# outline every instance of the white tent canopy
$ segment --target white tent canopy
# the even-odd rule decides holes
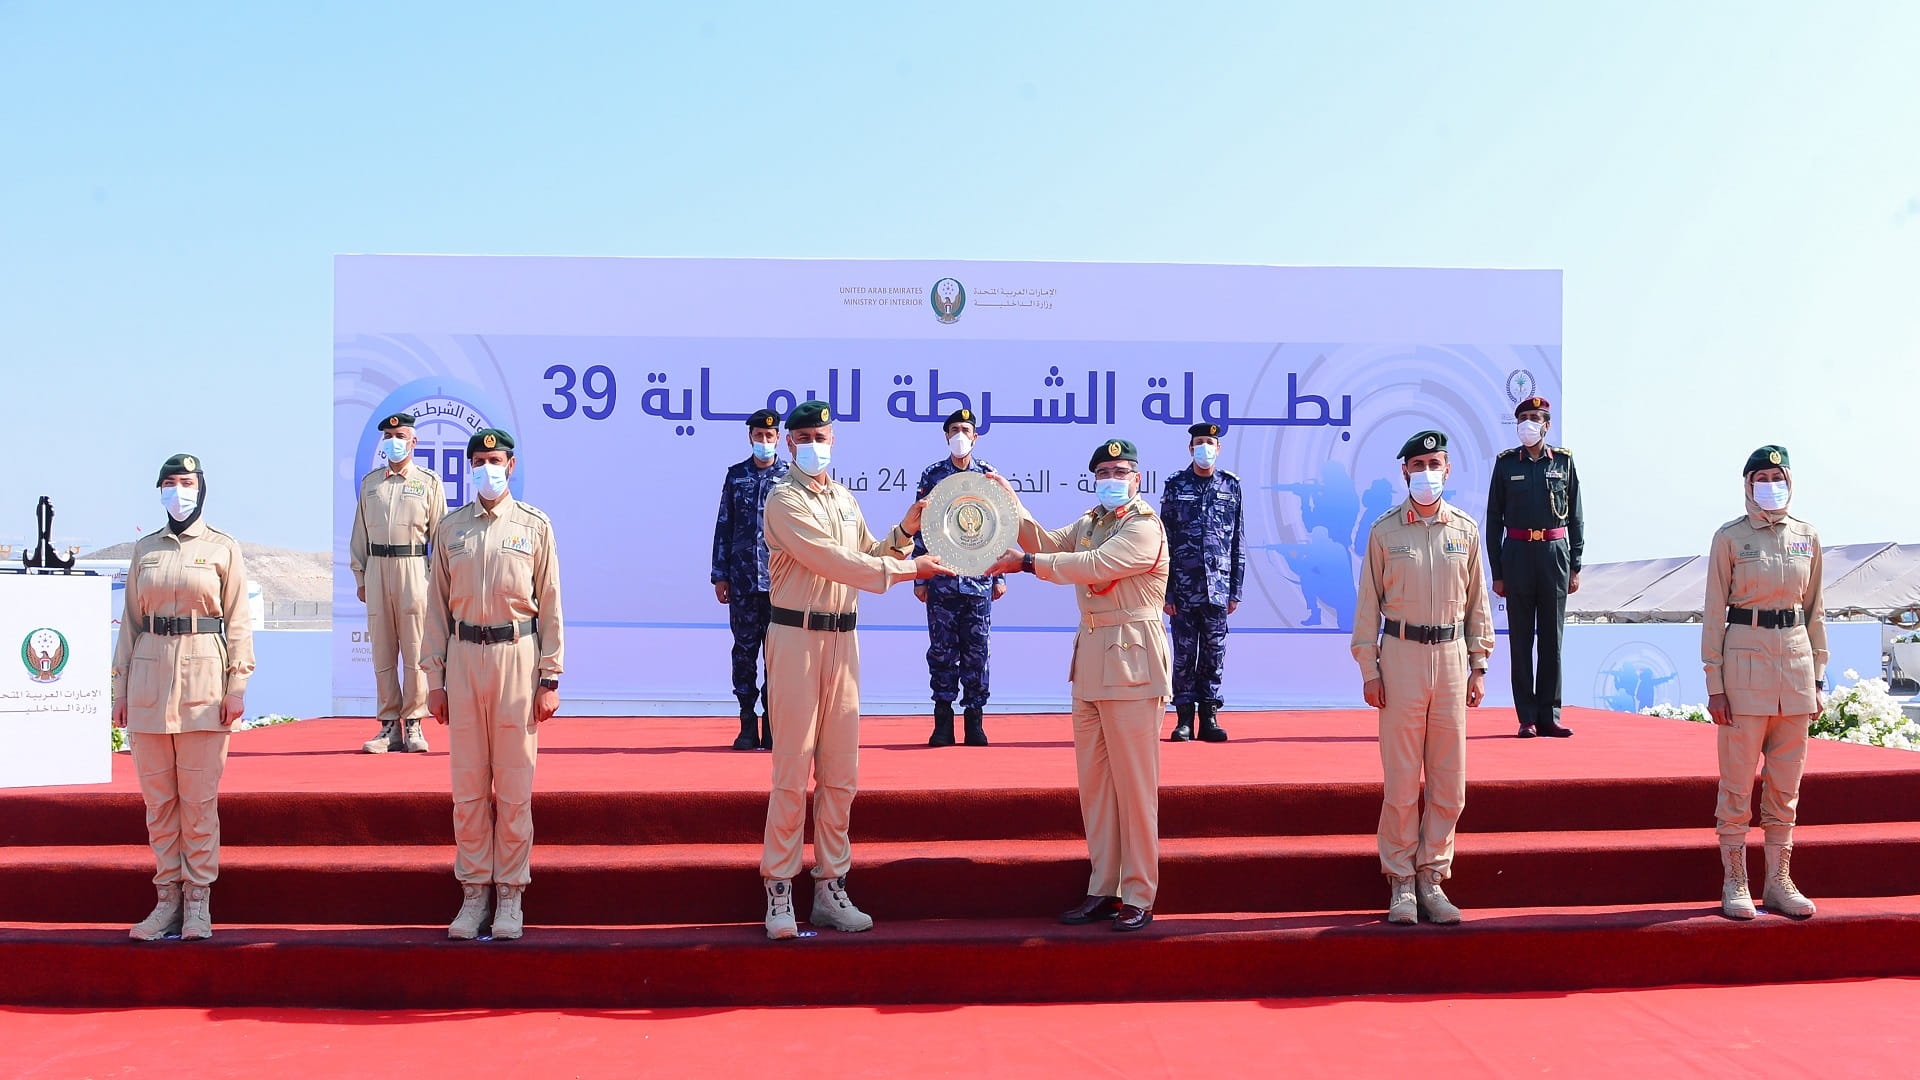
[[[1569,617],[1624,622],[1675,622],[1699,620],[1702,612],[1708,564],[1702,555],[1593,565],[1583,568],[1580,591],[1568,597]],[[1823,549],[1825,607],[1830,615],[1865,615],[1889,619],[1908,611],[1920,611],[1920,544],[1872,543],[1830,546]]]

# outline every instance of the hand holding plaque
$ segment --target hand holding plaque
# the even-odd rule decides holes
[[[1020,519],[1017,504],[1008,487],[997,477],[975,472],[955,473],[937,484],[928,497],[921,524],[921,535],[928,552],[940,556],[942,565],[964,576],[983,575],[1008,548],[1016,547]]]

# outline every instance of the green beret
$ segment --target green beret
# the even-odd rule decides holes
[[[1210,422],[1201,422],[1191,426],[1188,430],[1190,437],[1212,437],[1217,438],[1225,433],[1225,427],[1221,424]]]
[[[750,429],[759,430],[777,430],[780,422],[779,414],[772,409],[761,409],[751,414],[746,420],[746,424]]]
[[[1136,445],[1125,439],[1113,438],[1099,445],[1094,451],[1088,469],[1093,469],[1104,463],[1115,461],[1137,462],[1139,457]]]
[[[825,402],[815,400],[798,404],[786,420],[786,430],[790,431],[817,428],[829,425],[834,421],[830,406]]]
[[[1546,413],[1551,417],[1551,404],[1548,400],[1538,396],[1534,396],[1522,400],[1516,406],[1514,412],[1516,419],[1524,412],[1537,410]]]
[[[1448,438],[1443,432],[1429,429],[1415,434],[1405,442],[1398,452],[1398,457],[1402,460],[1418,455],[1435,452],[1443,452],[1447,450]]]
[[[946,418],[943,424],[943,434],[949,432],[954,424],[965,423],[977,426],[977,417],[970,409],[964,408],[955,411]]]
[[[1748,457],[1743,470],[1743,478],[1759,470],[1773,468],[1791,469],[1789,453],[1785,447],[1775,444],[1768,444],[1757,449]]]
[[[498,449],[507,451],[511,458],[515,445],[512,435],[502,429],[494,428],[486,428],[475,432],[469,439],[466,452],[469,459],[479,453]]]
[[[186,474],[201,475],[203,471],[201,461],[197,456],[189,454],[175,454],[166,460],[160,469],[155,487],[160,487],[167,477]]]
[[[389,415],[378,426],[379,430],[386,431],[403,426],[408,427],[414,426],[416,422],[416,415],[406,412],[400,412]]]

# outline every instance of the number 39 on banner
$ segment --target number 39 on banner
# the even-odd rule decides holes
[[[543,411],[548,417],[556,420],[567,419],[576,413],[595,421],[608,419],[613,413],[617,398],[617,380],[612,370],[604,365],[593,365],[577,375],[571,365],[555,364],[546,369],[544,377],[552,385],[554,401],[543,404]],[[588,403],[581,402],[583,396]]]

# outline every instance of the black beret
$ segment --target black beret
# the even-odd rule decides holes
[[[815,428],[830,425],[833,421],[832,413],[828,403],[816,400],[800,403],[786,419],[786,430],[791,431]]]
[[[1548,413],[1551,417],[1551,404],[1548,400],[1538,396],[1534,396],[1522,400],[1515,406],[1514,414],[1517,419],[1522,413],[1535,410]]]
[[[1769,444],[1754,450],[1747,460],[1743,469],[1743,477],[1760,470],[1778,467],[1784,469],[1791,468],[1789,453],[1785,447],[1775,444]]]
[[[946,418],[943,424],[943,434],[951,430],[952,426],[958,423],[965,423],[977,426],[976,415],[969,409],[964,408],[955,411]]]
[[[1136,445],[1127,440],[1116,438],[1100,444],[1094,451],[1089,464],[1089,469],[1097,468],[1101,464],[1114,461],[1123,461],[1137,462],[1139,457]]]
[[[746,424],[750,429],[759,430],[777,430],[780,422],[779,414],[772,409],[761,409],[751,414],[746,420]]]
[[[504,430],[496,428],[485,428],[474,433],[468,441],[466,453],[469,459],[479,453],[498,449],[507,451],[511,457],[515,447],[513,437]]]
[[[400,412],[389,415],[378,426],[379,430],[385,431],[404,426],[410,427],[415,425],[416,421],[415,415],[407,412]]]
[[[1225,429],[1221,424],[1210,422],[1201,422],[1191,426],[1188,430],[1190,437],[1218,437],[1224,433]]]
[[[190,454],[175,454],[166,460],[161,467],[156,482],[156,487],[160,486],[168,476],[188,474],[202,475],[202,467],[200,459]]]
[[[1399,450],[1398,457],[1403,460],[1417,455],[1447,450],[1448,438],[1443,432],[1431,429],[1417,433],[1407,440]]]

